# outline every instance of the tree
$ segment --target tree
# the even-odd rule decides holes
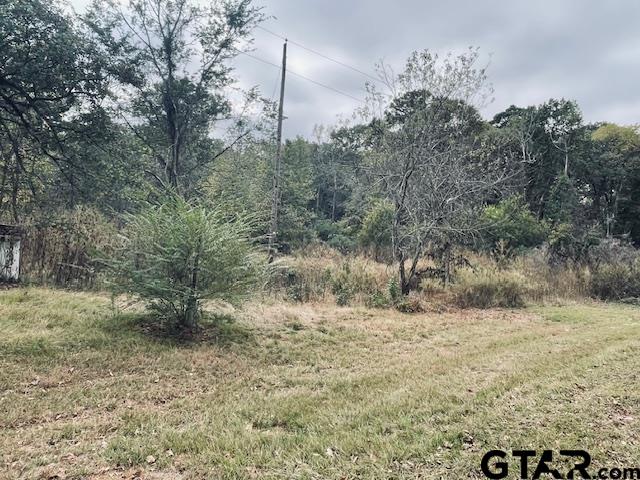
[[[104,113],[101,104],[106,93],[105,62],[95,46],[75,25],[72,18],[55,2],[36,0],[0,2],[0,140],[4,148],[0,149],[2,174],[0,197],[0,205],[10,205],[14,222],[18,220],[28,203],[37,203],[43,206],[74,205],[82,194],[82,180],[94,182],[100,175],[100,169],[77,152],[87,153],[80,145],[89,146],[103,124]]]
[[[368,128],[362,124],[351,128],[343,127],[337,128],[329,133],[328,138],[324,138],[318,134],[317,145],[312,159],[315,195],[314,210],[319,217],[326,217],[332,222],[336,222],[348,213],[350,197],[356,184],[356,176],[361,164],[364,137]]]
[[[576,101],[559,100],[551,99],[540,107],[543,118],[545,118],[545,130],[549,136],[554,147],[561,153],[563,160],[563,172],[564,176],[569,176],[569,168],[570,156],[577,149],[576,141],[582,130],[582,115]]]
[[[128,216],[126,226],[122,234],[122,243],[114,258],[105,260],[111,271],[114,280],[113,287],[115,292],[132,294],[148,302],[150,308],[175,321],[181,328],[195,329],[198,325],[202,299],[220,299],[231,302],[236,302],[246,297],[258,281],[263,270],[263,256],[256,250],[250,237],[250,225],[244,217],[231,218],[220,208],[192,205],[176,196],[165,203],[157,206],[151,206],[137,214]]]
[[[581,113],[576,103],[572,101],[551,99],[542,105],[523,108],[512,106],[494,116],[492,123],[503,135],[496,137],[502,143],[501,147],[508,156],[519,159],[522,175],[519,182],[526,201],[539,218],[545,218],[551,185],[559,175],[575,176],[575,168],[580,162],[583,155],[585,128],[582,124]]]
[[[404,294],[409,292],[417,274],[418,263],[430,244],[437,243],[448,252],[454,241],[461,236],[477,234],[479,226],[478,217],[485,199],[496,190],[505,176],[503,172],[476,161],[473,154],[477,148],[477,137],[484,126],[477,109],[471,104],[474,100],[482,102],[489,94],[484,69],[476,67],[479,52],[472,50],[465,54],[441,59],[427,51],[416,52],[411,55],[403,72],[394,78],[388,75],[390,90],[396,95],[386,97],[374,91],[369,103],[369,113],[378,105],[383,105],[383,130],[380,149],[369,156],[371,172],[393,206],[391,230],[394,259],[398,262],[400,287]]]
[[[632,185],[638,181],[640,172],[637,161],[640,157],[640,137],[637,128],[606,123],[595,128],[591,134],[592,147],[590,156],[583,161],[580,172],[581,179],[588,185],[594,211],[604,226],[607,237],[624,232],[637,219],[636,202],[630,201],[635,191]]]
[[[85,17],[85,22],[110,59],[111,73],[118,83],[118,101],[123,104],[121,115],[149,151],[156,167],[149,172],[159,183],[187,192],[202,175],[205,168],[226,149],[211,139],[210,128],[215,120],[229,116],[230,106],[223,89],[232,82],[231,69],[226,62],[236,55],[241,41],[246,40],[251,30],[262,18],[261,9],[251,5],[251,0],[216,0],[205,6],[189,0],[131,0],[125,9],[116,0],[96,0]]]
[[[313,197],[313,178],[311,162],[314,152],[315,146],[300,137],[285,142],[282,160],[283,168],[282,177],[280,223],[279,238],[286,250],[289,245],[300,245],[310,238],[311,226],[314,216],[310,208]]]
[[[546,219],[553,224],[567,224],[576,223],[578,213],[580,206],[580,200],[578,192],[573,182],[568,176],[561,174],[553,183],[550,190],[547,205],[547,210]]]

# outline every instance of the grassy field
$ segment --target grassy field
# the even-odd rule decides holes
[[[315,305],[255,305],[220,318],[196,341],[175,341],[147,317],[134,312],[115,313],[108,297],[37,289],[17,289],[0,292],[0,478],[184,479],[193,478],[481,478],[479,459],[490,448],[581,448],[590,451],[596,466],[640,465],[640,308],[596,304],[533,308],[525,310],[459,311],[406,315],[394,311]]]

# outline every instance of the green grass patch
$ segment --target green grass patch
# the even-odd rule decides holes
[[[256,305],[226,315],[209,314],[199,335],[187,338],[176,337],[157,319],[142,312],[114,310],[108,297],[43,289],[15,289],[0,293],[0,448],[0,478],[36,478],[51,467],[71,478],[104,478],[105,471],[118,475],[130,468],[142,469],[149,478],[445,478],[482,478],[478,467],[483,452],[495,448],[587,448],[597,465],[637,464],[640,426],[640,393],[634,388],[640,368],[640,308],[598,303],[557,307],[533,307],[523,310],[468,310],[439,314],[402,314],[396,311],[342,308],[326,305]]]

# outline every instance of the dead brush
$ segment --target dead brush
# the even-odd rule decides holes
[[[21,261],[22,273],[27,282],[71,288],[91,289],[101,286],[100,270],[93,254],[98,251],[108,252],[116,235],[116,226],[97,210],[90,207],[78,207],[72,210],[63,211],[46,219],[31,219],[26,222]]]

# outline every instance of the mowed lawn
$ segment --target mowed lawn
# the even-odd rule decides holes
[[[130,311],[115,313],[107,296],[38,289],[16,289],[0,292],[0,478],[184,479],[193,478],[365,478],[481,478],[480,459],[487,450],[580,448],[590,451],[595,466],[640,466],[640,308],[598,304],[532,308],[524,310],[460,311],[406,315],[394,311],[315,305],[254,305],[219,318],[217,325],[208,325],[201,339],[190,341],[173,341],[146,316]]]

